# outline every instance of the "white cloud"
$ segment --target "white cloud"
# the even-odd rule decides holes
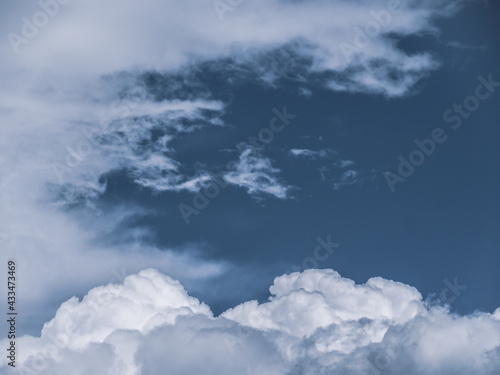
[[[264,0],[244,1],[220,21],[211,1],[188,0],[180,2],[151,1],[147,3],[125,2],[116,0],[90,1],[73,1],[61,7],[56,15],[32,38],[27,38],[28,43],[19,45],[19,52],[15,53],[9,39],[5,38],[0,50],[3,57],[1,64],[11,72],[34,68],[69,75],[96,75],[135,68],[160,65],[165,70],[176,69],[187,62],[232,57],[238,63],[255,61],[257,57],[287,45],[305,61],[309,60],[307,70],[311,74],[334,73],[324,80],[326,86],[334,90],[367,92],[395,96],[406,94],[416,82],[437,66],[436,60],[428,53],[410,55],[400,50],[388,35],[403,36],[436,31],[432,23],[435,18],[453,15],[467,1],[445,0],[439,2],[398,0],[354,1],[304,1]],[[2,36],[12,32],[22,36],[23,26],[22,17],[32,20],[34,14],[40,10],[38,3],[31,6],[12,7],[2,15]],[[283,66],[279,64],[261,69],[254,67],[263,81],[271,82],[283,74]],[[350,45],[352,53],[345,53],[345,45]],[[397,11],[390,6],[395,3],[401,4]],[[308,22],[297,22],[300,18]]]
[[[246,302],[214,318],[207,306],[188,295],[178,282],[149,268],[126,278],[123,284],[113,284],[93,289],[80,301],[73,298],[62,304],[54,318],[44,326],[41,337],[24,336],[18,340],[20,351],[17,371],[24,374],[122,374],[129,375],[170,373],[175,374],[193,373],[216,374],[323,374],[340,373],[361,374],[402,373],[410,375],[459,374],[494,375],[500,367],[500,308],[493,314],[479,312],[464,317],[453,314],[443,307],[427,307],[416,289],[405,284],[374,277],[361,286],[331,270],[309,270],[279,277],[270,289],[272,295],[268,302],[259,304],[255,301]],[[0,370],[8,374],[6,358],[0,358]]]
[[[347,169],[337,176],[333,178],[334,183],[333,184],[334,189],[338,190],[344,187],[352,185],[358,185],[370,180],[373,180],[377,174],[377,170],[363,171],[352,169]],[[346,168],[351,167],[351,163],[343,163],[344,170]]]
[[[339,179],[334,183],[334,189],[338,189],[343,186],[355,184],[359,179],[359,172],[355,170],[350,169],[344,172],[343,172]]]
[[[98,205],[96,201],[107,189],[106,175],[118,171],[154,191],[195,191],[203,181],[203,175],[185,173],[170,144],[173,140],[205,126],[217,126],[210,121],[224,110],[223,103],[209,99],[164,100],[156,101],[137,83],[111,76],[87,82],[87,92],[77,85],[59,80],[42,82],[45,87],[42,94],[23,80],[19,82],[22,87],[11,86],[10,80],[2,92],[0,113],[7,126],[0,126],[0,191],[0,224],[6,237],[2,244],[4,256],[16,259],[26,273],[18,290],[23,297],[19,303],[35,326],[41,323],[64,298],[110,280],[113,272],[125,269],[125,275],[153,265],[187,283],[220,275],[229,268],[224,262],[202,260],[200,246],[195,243],[181,245],[176,249],[153,245],[155,233],[140,227],[127,228],[124,234],[127,221],[153,214],[132,203]]]
[[[261,198],[263,194],[271,195],[280,199],[286,199],[290,196],[288,194],[291,187],[287,186],[280,182],[277,176],[280,170],[272,166],[270,159],[261,155],[258,150],[251,148],[247,148],[240,154],[238,163],[235,165],[234,170],[227,172],[223,177],[227,183],[242,187],[246,189],[248,193],[257,198]]]
[[[340,159],[335,161],[334,165],[339,167],[342,168],[351,167],[355,165],[356,164],[355,162],[351,160],[346,160]]]
[[[292,156],[297,157],[312,158],[310,159],[326,158],[330,156],[330,154],[335,154],[336,152],[330,149],[313,150],[305,149],[298,149],[294,148],[289,151],[289,152]]]
[[[402,324],[415,317],[423,308],[420,303],[421,297],[417,290],[408,286],[379,278],[370,279],[365,285],[355,285],[353,281],[343,278],[336,272],[329,270],[320,271],[310,270],[302,273],[294,273],[288,276],[277,278],[270,290],[272,295],[271,302],[258,306],[255,301],[240,305],[234,309],[223,314],[223,316],[258,329],[277,329],[299,337],[308,336],[315,332],[318,328],[364,318],[375,320],[387,320],[394,324]]]

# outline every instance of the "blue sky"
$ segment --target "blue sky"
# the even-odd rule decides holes
[[[496,167],[498,130],[495,121],[499,114],[498,99],[495,92],[455,130],[443,120],[443,114],[456,103],[461,104],[479,86],[478,76],[498,78],[498,53],[494,34],[495,12],[486,17],[483,5],[475,5],[444,23],[439,37],[432,35],[405,38],[399,43],[409,51],[429,50],[440,62],[440,66],[403,98],[391,98],[355,93],[347,94],[306,86],[312,94],[304,96],[292,79],[282,78],[272,89],[246,80],[227,88],[226,62],[219,62],[199,72],[200,80],[219,98],[230,97],[230,103],[223,121],[229,125],[215,129],[207,128],[181,138],[174,143],[178,159],[190,165],[202,163],[213,173],[225,172],[227,163],[237,159],[237,145],[252,136],[262,148],[260,156],[272,159],[282,185],[292,187],[286,199],[277,199],[270,194],[252,198],[244,189],[232,186],[225,187],[201,210],[195,209],[192,192],[150,194],[150,190],[140,190],[122,173],[111,174],[107,179],[110,188],[102,197],[102,202],[133,200],[150,208],[162,207],[155,216],[141,218],[129,225],[143,225],[154,228],[156,246],[178,247],[188,242],[203,243],[207,257],[225,260],[243,266],[250,264],[264,271],[262,288],[243,289],[244,294],[233,298],[267,298],[267,285],[279,273],[311,256],[317,236],[329,236],[342,245],[338,252],[323,263],[320,268],[332,268],[360,283],[374,274],[415,285],[423,294],[440,293],[444,287],[443,280],[456,278],[468,288],[453,307],[464,313],[480,310],[493,311],[498,304],[500,296],[493,286],[500,282],[496,267],[499,263],[498,247],[499,197],[497,189],[499,178]],[[396,183],[392,192],[383,174],[386,170],[397,174],[399,154],[407,158],[417,147],[413,141],[430,138],[435,128],[442,128],[447,138],[404,183]],[[283,106],[295,118],[280,132],[268,131],[275,107],[282,112]],[[355,183],[334,189],[343,174],[351,169],[359,173]],[[294,157],[289,153],[291,149],[323,150],[325,155]],[[352,168],[336,166],[340,160],[353,161]],[[187,223],[180,212],[179,204],[187,205],[200,213],[183,208]],[[268,129],[262,133],[264,141],[258,138],[261,129]]]
[[[151,373],[160,372],[162,358],[144,353],[157,342],[168,346],[185,341],[189,324],[225,331],[247,326],[257,333],[245,343],[254,354],[288,336],[321,342],[335,330],[352,330],[350,321],[387,323],[384,339],[353,333],[356,349],[337,349],[347,356],[335,365],[308,365],[312,357],[271,361],[259,373],[305,373],[337,370],[366,371],[355,366],[357,356],[371,358],[366,343],[386,343],[400,329],[417,340],[425,358],[427,337],[414,330],[417,316],[431,323],[477,319],[476,331],[491,329],[498,336],[500,214],[499,131],[500,99],[499,4],[493,1],[287,1],[195,2],[105,3],[48,1],[29,5],[6,1],[2,15],[0,114],[3,119],[0,185],[2,260],[15,259],[19,264],[19,307],[24,317],[18,327],[28,346],[20,364],[29,369],[46,338],[81,318],[81,311],[99,292],[118,283],[138,311],[150,312],[141,301],[155,295],[141,280],[170,289],[194,314],[192,319],[152,330],[126,323],[109,328],[109,337],[79,332],[85,339],[68,345],[60,361],[47,360],[46,373],[80,361],[66,350],[83,350],[80,342],[114,345],[112,336],[133,328],[142,332],[134,363],[120,364],[134,375],[139,362]],[[314,313],[294,310],[294,298],[321,276],[331,284],[325,291],[321,283],[310,294],[320,293],[340,318],[311,323],[304,333],[297,322],[252,321],[250,311],[267,317],[286,308],[307,322]],[[461,349],[428,360],[419,374],[452,372],[446,358],[460,358]],[[499,367],[498,342],[482,349],[493,359],[463,370],[488,375]],[[133,308],[118,301],[97,301],[99,317],[105,317]],[[346,291],[353,282],[372,308],[365,311]],[[405,354],[390,371],[418,371]],[[452,341],[466,328],[454,326],[440,336]],[[391,311],[382,319],[373,311]],[[411,308],[394,307],[405,300]],[[343,316],[338,306],[350,306]],[[179,280],[189,297],[172,280]],[[187,369],[181,362],[172,371]],[[381,303],[376,288],[388,301]],[[87,345],[83,358],[93,352]]]

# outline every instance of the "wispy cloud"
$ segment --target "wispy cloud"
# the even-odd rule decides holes
[[[485,49],[488,47],[485,45],[474,45],[468,44],[458,41],[450,41],[446,43],[447,46],[459,49],[472,50],[478,50]]]
[[[356,164],[354,161],[346,159],[342,159],[337,151],[328,148],[316,150],[292,148],[289,153],[292,157],[299,158],[308,159],[321,164],[317,169],[321,176],[322,181],[326,181],[333,182],[333,188],[336,190],[352,185],[357,185],[375,177],[376,175],[376,170],[366,171],[355,168]]]
[[[345,186],[353,185],[361,182],[365,179],[361,177],[361,173],[360,172],[355,170],[349,169],[341,174],[341,175],[338,179],[334,179],[334,183],[333,185],[335,190],[337,190]]]
[[[285,199],[289,198],[289,192],[291,188],[280,181],[278,177],[279,169],[272,166],[271,160],[269,158],[262,156],[258,150],[254,148],[247,148],[240,154],[239,159],[233,170],[224,175],[224,179],[227,183],[235,185],[246,189],[249,194],[258,199],[262,199],[263,196],[268,195],[281,199]]]
[[[221,23],[211,1],[201,3],[196,0],[168,3],[158,0],[124,6],[119,0],[101,2],[90,0],[85,2],[75,2],[63,7],[42,32],[50,37],[31,38],[28,44],[17,45],[18,53],[12,41],[1,45],[2,68],[10,74],[26,69],[48,70],[63,75],[97,75],[157,65],[161,62],[163,70],[175,70],[189,62],[233,58],[237,65],[244,63],[263,81],[272,82],[290,73],[288,69],[271,58],[264,67],[254,63],[261,57],[286,48],[299,57],[307,75],[317,76],[316,81],[335,91],[354,91],[396,96],[404,95],[422,78],[438,64],[430,53],[409,54],[398,48],[392,37],[436,31],[430,22],[437,17],[444,17],[454,15],[466,1],[421,1],[410,4],[404,1],[391,3],[384,0],[373,1],[368,4],[364,1],[305,1],[257,0],[241,4],[236,11],[229,13]],[[1,35],[15,34],[27,40],[27,36],[23,35],[23,16],[29,21],[41,11],[39,6],[18,6],[1,13]],[[299,15],[309,22],[295,22]],[[345,45],[350,45],[351,53],[346,54]],[[113,53],[109,53],[109,46],[114,46]],[[36,34],[42,34],[38,28]]]
[[[290,155],[291,155],[295,157],[300,157],[313,159],[326,158],[333,154],[337,153],[336,152],[330,149],[313,150],[305,149],[300,149],[294,148],[289,151]]]

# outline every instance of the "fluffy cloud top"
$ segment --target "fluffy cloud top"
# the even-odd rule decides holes
[[[331,270],[322,271],[307,271],[277,278],[274,284],[270,289],[272,296],[270,302],[258,306],[255,301],[242,304],[224,313],[223,316],[255,328],[264,329],[275,329],[303,337],[313,334],[318,328],[364,318],[372,320],[387,320],[395,324],[405,323],[422,310],[420,293],[415,289],[402,284],[378,278],[373,278],[363,285],[357,285],[351,280],[343,278],[336,272]]]
[[[18,371],[25,374],[124,374],[128,375],[201,373],[208,374],[325,374],[338,373],[363,374],[464,374],[494,375],[500,368],[500,308],[494,314],[477,313],[467,316],[452,315],[445,307],[426,307],[418,290],[405,284],[374,277],[361,286],[331,270],[311,270],[278,277],[270,289],[272,295],[267,303],[260,304],[255,301],[246,302],[214,318],[207,306],[188,295],[180,283],[150,268],[126,278],[123,284],[113,284],[93,289],[79,302],[75,297],[62,304],[54,318],[44,326],[41,337],[24,336],[19,340],[20,354]],[[3,357],[0,361],[1,373],[11,373]]]

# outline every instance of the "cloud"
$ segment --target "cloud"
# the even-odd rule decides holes
[[[288,152],[292,157],[308,159],[315,161],[325,159],[335,159],[327,165],[323,165],[317,168],[321,176],[322,181],[328,180],[333,181],[333,189],[338,190],[347,186],[360,184],[370,179],[373,179],[377,173],[375,170],[367,171],[355,169],[356,164],[354,161],[346,159],[342,159],[337,151],[330,149],[322,149],[318,150],[302,149],[293,148]]]
[[[468,44],[458,41],[450,41],[446,43],[446,45],[453,48],[469,50],[477,50],[486,49],[487,47],[487,45],[472,45]]]
[[[249,64],[263,81],[271,82],[289,72],[280,64],[272,64],[272,58],[266,66],[259,68],[256,60],[287,47],[304,62],[305,73],[334,91],[350,91],[380,94],[392,97],[406,94],[422,78],[438,66],[437,61],[431,54],[424,52],[410,55],[398,48],[393,38],[436,31],[433,22],[436,18],[452,16],[468,1],[445,0],[435,2],[425,1],[383,0],[371,1],[311,1],[257,0],[228,7],[222,22],[212,2],[200,3],[196,0],[168,3],[157,0],[146,3],[122,2],[115,0],[101,1],[91,0],[84,2],[73,1],[59,8],[43,27],[26,27],[22,17],[32,23],[35,14],[41,10],[39,5],[11,7],[8,12],[3,12],[1,34],[10,35],[1,46],[2,67],[11,73],[33,68],[66,74],[89,74],[94,76],[106,73],[161,65],[163,70],[175,70],[187,63],[232,58],[237,64]],[[12,33],[23,39],[23,43],[12,42]],[[301,18],[309,22],[296,22]]]
[[[366,180],[366,179],[373,178],[376,173],[373,171],[370,173],[363,173],[353,169],[348,169],[341,174],[338,178],[334,178],[334,183],[333,185],[335,190],[339,189],[346,186],[358,184]]]
[[[336,191],[344,187],[354,185],[359,185],[374,179],[378,173],[375,169],[370,170],[366,170],[352,169],[354,163],[350,161],[341,161],[340,165],[342,170],[336,172],[333,178],[333,186]]]
[[[357,164],[353,161],[351,160],[347,160],[339,159],[335,161],[334,165],[340,168],[352,167],[353,166]]]
[[[52,320],[45,324],[40,337],[23,336],[17,341],[20,348],[18,369],[22,374],[123,374],[128,375],[169,373],[174,374],[194,373],[215,374],[324,374],[339,373],[362,374],[405,373],[410,375],[463,374],[494,375],[500,367],[500,308],[493,314],[477,312],[467,316],[451,314],[446,307],[425,305],[418,291],[411,286],[377,277],[369,280],[364,284],[357,284],[332,270],[311,270],[278,277],[270,288],[271,296],[268,302],[248,301],[214,318],[208,306],[189,296],[179,282],[152,269],[147,269],[126,278],[123,283],[94,288],[80,301],[75,297],[63,303]],[[0,369],[8,375],[7,358],[0,358]]]
[[[408,286],[379,278],[370,279],[365,285],[355,285],[353,281],[341,277],[337,272],[330,270],[310,270],[302,273],[294,273],[290,275],[277,278],[274,284],[270,289],[272,296],[270,302],[258,306],[255,301],[248,302],[224,313],[223,316],[249,326],[260,329],[276,329],[298,337],[305,337],[311,335],[319,328],[365,318],[373,320],[387,320],[395,324],[402,324],[413,318],[424,309],[419,302],[422,297],[417,290]]]
[[[335,154],[335,151],[334,151],[330,149],[324,149],[313,151],[315,150],[303,149],[298,149],[294,148],[289,151],[290,155],[291,155],[295,157],[301,157],[313,159],[325,158],[329,157],[330,154]]]
[[[3,150],[0,156],[0,223],[6,236],[2,244],[6,256],[18,260],[26,274],[18,290],[23,296],[20,306],[30,318],[30,330],[42,323],[64,299],[110,280],[115,272],[126,275],[152,265],[180,279],[188,285],[197,289],[193,282],[200,279],[208,280],[225,272],[231,267],[226,262],[204,260],[201,245],[195,243],[181,244],[176,249],[154,245],[155,232],[137,225],[129,228],[127,223],[156,214],[132,202],[109,202],[100,199],[107,190],[108,176],[114,173],[153,191],[196,191],[204,180],[202,172],[189,170],[177,158],[172,142],[201,128],[221,126],[216,120],[224,110],[224,105],[203,93],[197,98],[175,99],[154,98],[135,75],[114,74],[89,80],[87,90],[82,90],[80,81],[47,80],[36,80],[35,89],[25,79],[18,82],[22,88],[8,85],[1,89],[0,115],[12,126],[0,127],[0,146]],[[54,277],[54,264],[58,271]]]
[[[249,194],[259,199],[264,195],[270,195],[280,199],[285,199],[289,198],[289,191],[291,187],[287,186],[280,182],[277,176],[280,170],[272,166],[270,159],[261,155],[259,151],[253,148],[247,148],[240,153],[239,160],[233,170],[226,173],[223,177],[227,183],[245,188]]]
[[[161,274],[156,271],[149,269],[126,278],[122,284],[111,284],[105,287],[99,287],[92,290],[80,301],[74,297],[61,305],[53,319],[44,325],[40,339],[35,340],[35,345],[30,345],[23,349],[20,360],[26,363],[26,367],[43,374],[49,364],[57,368],[61,359],[68,355],[72,358],[79,352],[87,352],[98,344],[113,342],[113,334],[121,330],[136,331],[144,335],[160,325],[174,323],[178,316],[198,314],[211,315],[210,309],[196,299],[189,296],[179,282]],[[124,351],[130,350],[134,343],[133,340],[129,345],[118,342],[109,345],[120,346],[122,358],[116,358],[116,362],[125,361],[113,364],[113,372],[124,368],[126,373],[131,373],[127,365],[134,367],[133,361],[126,358]],[[71,372],[88,371],[83,363],[80,368],[74,368]]]

